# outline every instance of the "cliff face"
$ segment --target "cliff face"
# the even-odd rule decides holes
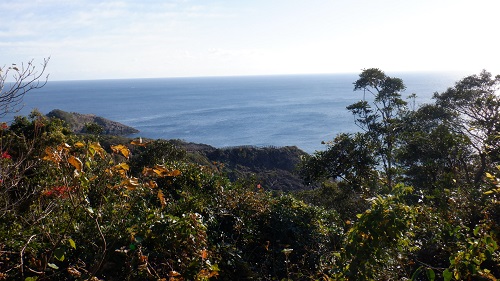
[[[55,109],[48,113],[47,116],[57,118],[65,121],[72,131],[76,133],[86,133],[86,124],[95,124],[102,128],[102,134],[109,135],[128,135],[140,132],[136,129],[118,122],[109,120],[102,117],[96,116],[92,114],[83,114],[71,112],[67,112],[57,109]]]
[[[215,149],[205,152],[206,157],[211,161],[224,163],[226,172],[229,178],[233,180],[244,178],[253,178],[261,183],[263,187],[267,189],[288,191],[308,189],[296,173],[296,166],[300,163],[301,159],[306,153],[294,146],[279,147],[265,147],[261,148],[249,146],[242,146],[229,148]]]
[[[245,166],[257,171],[258,170],[281,169],[279,170],[293,171],[299,162],[301,156],[305,155],[305,153],[296,147],[292,146],[278,147],[262,147],[262,148],[250,146],[241,146],[237,147],[225,148],[217,149],[207,154],[209,159],[225,163],[232,166],[239,165]]]

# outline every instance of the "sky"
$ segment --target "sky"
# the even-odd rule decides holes
[[[500,74],[500,1],[496,0],[231,0],[126,0],[108,1],[84,0],[1,0],[0,5],[0,67],[34,60],[35,65],[50,55],[50,61],[47,69],[51,80],[66,80],[214,76],[332,73],[359,73],[362,69],[376,67],[388,72],[413,71],[458,71],[473,74],[485,69],[495,74]]]

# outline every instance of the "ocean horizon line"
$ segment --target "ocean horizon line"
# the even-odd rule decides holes
[[[108,78],[68,79],[50,80],[50,75],[48,81],[49,82],[80,82],[91,81],[89,82],[108,81],[133,80],[152,80],[175,79],[196,79],[229,78],[258,78],[271,77],[269,78],[277,77],[300,76],[331,76],[344,75],[348,76],[353,75],[359,75],[363,69],[358,70],[360,71],[334,72],[301,73],[298,73],[254,74],[245,74],[223,75],[205,75],[183,76],[146,77],[134,77],[112,78]],[[397,75],[414,75],[423,74],[452,75],[461,75],[463,76],[475,74],[464,70],[413,70],[387,71],[380,69],[383,71],[389,76],[393,77],[397,77]]]

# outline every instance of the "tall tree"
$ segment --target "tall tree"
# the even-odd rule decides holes
[[[352,112],[355,117],[355,123],[369,136],[377,150],[376,155],[382,165],[388,187],[392,189],[395,173],[395,160],[394,153],[397,143],[397,135],[404,128],[402,118],[407,111],[407,102],[402,99],[401,94],[406,88],[403,82],[400,78],[395,78],[387,76],[384,72],[376,68],[364,69],[355,84],[354,91],[363,90],[363,100],[346,107]],[[366,96],[367,92],[371,98],[371,102],[368,101]]]
[[[353,135],[347,134],[339,134],[333,141],[326,143],[328,149],[324,151],[318,151],[301,164],[301,174],[307,184],[323,179],[341,179],[345,182],[352,188],[359,191],[370,187],[375,182],[378,177],[375,171],[377,163],[374,154],[372,143],[363,133],[357,133]]]
[[[424,190],[441,194],[440,191],[454,187],[469,185],[471,181],[470,164],[475,157],[472,152],[469,143],[468,137],[458,132],[448,126],[448,122],[452,119],[452,116],[442,109],[433,104],[428,104],[420,107],[405,117],[405,131],[397,138],[400,142],[396,157],[398,161],[398,167],[403,172],[404,182],[414,187],[418,190]],[[444,195],[442,200],[447,200]]]
[[[478,168],[475,170],[474,183],[477,186],[481,181],[486,169],[493,159],[498,158],[498,149],[500,142],[499,138],[500,130],[500,96],[497,94],[500,87],[500,74],[494,77],[488,72],[484,70],[478,75],[472,75],[464,78],[456,83],[454,87],[449,88],[441,94],[437,93],[434,96],[437,105],[447,111],[454,116],[450,124],[452,128],[468,137],[471,145],[476,152],[479,158]]]

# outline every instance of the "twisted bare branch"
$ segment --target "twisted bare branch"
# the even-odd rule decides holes
[[[15,113],[22,109],[22,102],[25,94],[34,89],[39,89],[46,85],[49,75],[43,76],[48,64],[50,57],[45,59],[41,65],[41,68],[37,68],[33,59],[27,63],[23,63],[19,66],[14,64],[8,67],[0,67],[0,118],[9,113]]]

